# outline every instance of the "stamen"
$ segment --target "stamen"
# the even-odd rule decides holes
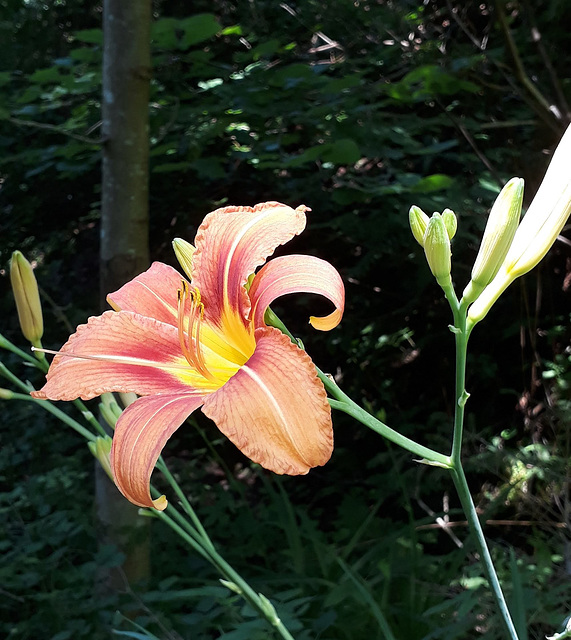
[[[204,306],[200,298],[200,292],[196,287],[193,291],[189,291],[186,281],[182,281],[182,289],[178,290],[178,329],[180,345],[184,356],[189,364],[197,371],[207,379],[211,381],[216,381],[215,377],[209,370],[206,365],[200,339],[200,325],[204,315]],[[190,308],[186,336],[184,330],[184,317],[186,301],[190,296]]]

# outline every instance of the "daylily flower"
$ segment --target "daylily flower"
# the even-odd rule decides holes
[[[91,318],[72,335],[52,362],[45,386],[33,396],[55,400],[89,399],[108,391],[133,392],[143,396],[127,407],[117,422],[110,459],[114,480],[120,491],[134,504],[163,510],[168,502],[164,496],[152,501],[149,488],[150,475],[166,442],[192,412],[200,408],[243,453],[266,468],[280,474],[306,474],[311,467],[325,464],[331,455],[333,443],[331,413],[324,388],[308,355],[276,328],[265,325],[264,314],[271,302],[284,294],[303,292],[324,295],[336,306],[329,316],[309,318],[316,329],[330,330],[340,322],[344,305],[344,288],[340,276],[330,264],[315,257],[299,255],[277,257],[255,272],[278,247],[304,230],[306,207],[291,208],[273,201],[253,207],[225,207],[208,214],[198,230],[185,270],[193,274],[190,281],[169,266],[156,261],[148,270],[107,297],[114,310]]]

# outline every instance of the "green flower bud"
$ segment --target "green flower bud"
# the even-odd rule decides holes
[[[104,470],[112,481],[114,481],[110,465],[110,454],[112,443],[112,439],[108,435],[103,437],[99,437],[94,441],[88,442],[88,447],[92,454],[99,462]]]
[[[185,272],[189,279],[192,279],[192,258],[196,249],[192,244],[180,238],[175,238],[172,243],[176,256],[184,272]]]
[[[13,251],[10,263],[10,277],[18,314],[21,330],[25,338],[34,346],[40,346],[40,341],[43,334],[43,320],[42,311],[37,282],[31,265],[20,251]]]
[[[409,211],[409,223],[414,237],[419,244],[424,248],[424,236],[429,222],[429,218],[418,206],[412,205]]]
[[[424,246],[426,256],[429,266],[439,285],[443,287],[451,285],[451,252],[449,235],[441,215],[435,212],[430,219],[425,233]]]
[[[495,201],[489,216],[480,247],[472,271],[471,280],[464,291],[463,298],[466,302],[473,302],[488,284],[493,280],[506,256],[511,245],[520,219],[524,188],[524,181],[520,178],[512,178],[503,188]]]
[[[0,399],[9,400],[13,398],[14,394],[15,393],[9,390],[10,389],[0,388]]]
[[[137,394],[133,392],[119,392],[119,395],[121,399],[123,406],[126,408],[135,402],[138,398]]]
[[[456,233],[457,229],[457,219],[455,214],[452,210],[447,208],[442,213],[442,218],[448,233],[449,239],[452,239]]]

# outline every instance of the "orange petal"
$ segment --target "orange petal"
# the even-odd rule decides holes
[[[121,310],[134,312],[172,325],[177,327],[177,292],[181,287],[181,282],[186,279],[177,271],[168,265],[158,262],[154,262],[149,269],[133,279],[115,292],[108,295],[107,300],[112,307],[117,311]]]
[[[158,457],[169,438],[181,425],[190,414],[202,404],[201,395],[181,394],[165,394],[140,398],[126,409],[117,422],[110,457],[111,468],[116,485],[122,494],[131,502],[141,507],[153,507],[162,511],[168,504],[164,495],[153,501],[150,494],[150,478]]]
[[[236,315],[245,327],[250,308],[250,301],[244,287],[248,277],[271,255],[278,246],[287,242],[304,229],[306,207],[300,206],[296,210],[277,202],[269,202],[250,207],[228,207],[217,210],[207,215],[198,230],[195,241],[196,250],[193,256],[193,283],[201,292],[206,320],[221,328],[225,334],[225,316],[230,313]]]
[[[62,348],[60,353],[75,355],[56,355],[50,367],[44,388],[31,394],[37,398],[48,398],[54,400],[72,400],[78,397],[89,399],[108,391],[134,392],[140,395],[170,392],[188,392],[193,379],[189,365],[181,353],[178,332],[175,327],[134,313],[108,311],[100,316],[90,318],[87,324],[80,325]]]
[[[256,350],[248,362],[220,389],[206,398],[202,411],[216,423],[218,427],[245,455],[266,468],[277,473],[294,475],[307,473],[310,468],[325,464],[331,456],[333,445],[331,412],[323,385],[318,379],[314,365],[308,355],[291,342],[289,338],[273,327],[264,327],[256,331]]]
[[[309,293],[322,295],[330,300],[336,306],[335,311],[325,317],[311,317],[310,322],[317,330],[329,330],[338,325],[343,314],[345,298],[345,292],[343,283],[339,274],[333,266],[327,262],[316,257],[300,255],[288,255],[273,259],[268,263],[256,274],[249,291],[252,307],[251,314],[256,327],[262,326],[265,310],[278,297],[286,294],[297,293]]]

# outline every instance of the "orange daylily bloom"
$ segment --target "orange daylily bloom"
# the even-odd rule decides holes
[[[252,207],[225,207],[207,215],[197,232],[192,260],[192,279],[187,279],[170,266],[158,262],[107,298],[113,309],[80,325],[52,361],[45,386],[33,396],[55,400],[89,399],[109,391],[134,392],[142,396],[125,410],[117,422],[110,459],[115,484],[127,499],[138,505],[163,510],[167,503],[165,496],[152,501],[149,485],[151,473],[166,442],[192,412],[199,407],[244,454],[266,468],[280,474],[304,474],[313,467],[325,464],[331,456],[333,444],[331,413],[324,388],[309,356],[276,328],[265,325],[264,312],[276,297],[298,291],[326,296],[336,307],[329,316],[309,318],[316,329],[330,330],[340,322],[344,306],[344,288],[339,273],[328,263],[315,257],[298,255],[277,257],[255,272],[278,247],[304,230],[306,207],[291,208],[273,201]],[[247,281],[255,273],[248,289]]]

